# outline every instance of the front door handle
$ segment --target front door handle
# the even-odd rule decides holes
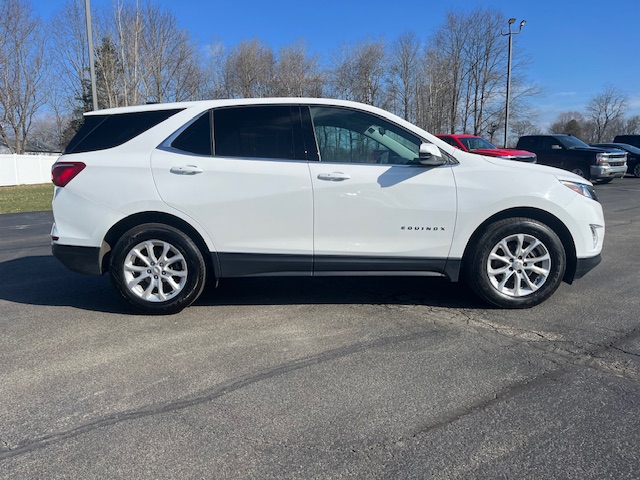
[[[317,178],[321,180],[330,181],[342,181],[351,179],[350,175],[346,174],[342,172],[332,172],[330,173],[323,173],[319,174]]]
[[[175,174],[184,175],[193,175],[203,173],[204,169],[201,168],[194,165],[187,165],[185,166],[177,166],[171,167],[170,172]]]

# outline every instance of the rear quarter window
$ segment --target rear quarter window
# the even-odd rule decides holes
[[[87,115],[82,126],[66,147],[63,153],[68,154],[102,150],[118,146],[130,140],[162,122],[183,109],[164,110],[105,115]]]
[[[212,155],[211,115],[211,111],[207,111],[187,127],[175,139],[171,144],[172,147],[181,151],[198,155]]]

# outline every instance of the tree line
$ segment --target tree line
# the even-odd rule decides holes
[[[118,0],[109,6],[92,12],[98,107],[105,108],[160,102],[223,98],[294,96],[329,97],[362,102],[384,108],[433,133],[475,133],[491,139],[504,125],[507,43],[500,30],[508,23],[504,13],[489,7],[467,12],[449,12],[440,26],[424,38],[408,31],[393,40],[371,37],[352,44],[344,44],[322,56],[311,52],[303,39],[276,50],[258,38],[248,39],[230,47],[216,40],[205,47],[198,44],[188,30],[179,26],[175,14],[151,1]],[[84,0],[66,0],[45,27],[28,0],[0,0],[0,72],[0,138],[12,152],[22,153],[34,139],[61,150],[81,125],[83,113],[92,109]],[[527,100],[541,92],[523,76],[528,59],[516,50],[513,57],[510,132],[513,137],[540,130],[531,120],[533,114]],[[615,92],[622,97],[613,113],[609,102],[589,104],[583,116],[575,119],[589,135],[621,127],[628,103],[623,93]],[[623,127],[640,128],[631,122]]]

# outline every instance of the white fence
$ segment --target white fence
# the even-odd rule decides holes
[[[8,186],[26,184],[36,184],[47,183],[51,181],[51,167],[58,157],[57,156],[37,155],[10,155],[0,155],[0,186]]]

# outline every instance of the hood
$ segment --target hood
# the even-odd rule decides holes
[[[625,153],[618,149],[611,148],[605,147],[595,147],[589,146],[587,147],[573,147],[568,149],[570,150],[579,151],[591,153],[595,154],[600,153]]]
[[[588,180],[569,171],[549,166],[524,162],[516,162],[495,157],[493,158],[485,156],[483,158],[490,163],[503,167],[507,167],[513,169],[515,173],[522,172],[520,173],[532,172],[552,174],[559,180],[564,180],[591,185],[593,184]]]
[[[486,156],[496,157],[508,159],[513,160],[529,162],[535,162],[537,157],[535,153],[527,151],[515,149],[501,148],[495,149],[477,149],[472,151],[472,153],[478,154]]]

